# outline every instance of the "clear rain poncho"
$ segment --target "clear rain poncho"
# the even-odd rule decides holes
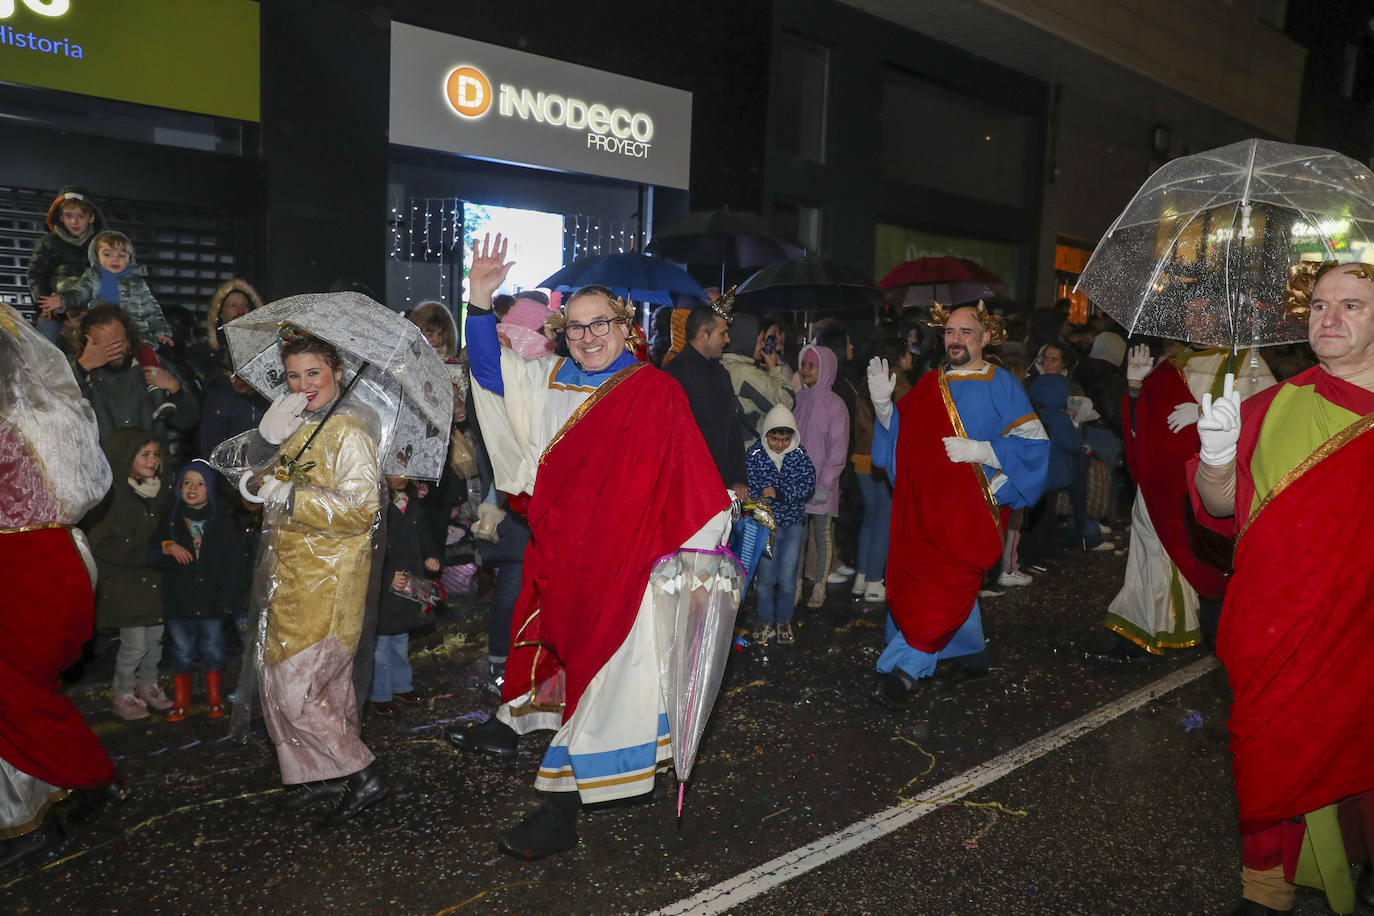
[[[100,445],[96,420],[90,404],[84,400],[65,356],[8,306],[0,303],[0,466],[8,469],[0,483],[0,530],[49,524],[74,525],[100,501],[111,485],[112,474]],[[94,580],[94,565],[82,532],[73,528],[73,537]]]
[[[380,434],[375,413],[346,399],[323,425],[311,416],[279,446],[271,446],[255,429],[221,443],[212,453],[211,464],[237,486],[245,475],[261,478],[277,466],[279,456],[294,458],[315,433],[299,461],[311,463],[308,482],[296,483],[286,506],[264,505],[263,536],[253,570],[248,611],[257,625],[240,678],[232,719],[233,734],[246,740],[255,702],[261,702],[266,668],[278,665],[277,672],[293,671],[305,702],[337,706],[348,695],[350,708],[330,726],[341,733],[319,737],[285,735],[269,713],[267,725],[279,747],[294,746],[307,758],[314,754],[339,758],[355,772],[370,762],[353,760],[361,705],[368,694],[372,672],[376,606],[383,544],[382,481],[376,446]],[[351,677],[345,678],[344,665],[351,665]]]

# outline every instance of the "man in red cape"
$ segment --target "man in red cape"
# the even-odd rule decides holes
[[[872,452],[874,465],[887,469],[893,480],[891,543],[887,571],[888,643],[876,666],[883,678],[872,699],[890,708],[902,707],[923,678],[933,675],[941,659],[955,659],[949,677],[978,676],[987,671],[977,595],[984,572],[996,565],[1001,556],[1007,509],[1032,505],[1040,498],[1048,468],[1049,440],[1020,383],[1010,373],[983,360],[983,349],[1005,337],[1000,321],[979,305],[933,311],[933,323],[943,327],[948,365],[927,374],[894,406],[890,399],[894,382],[884,361],[876,359],[869,366],[869,386],[877,417]]]
[[[1354,904],[1346,857],[1368,859],[1374,836],[1374,671],[1367,659],[1374,642],[1374,569],[1360,534],[1374,515],[1374,489],[1367,484],[1374,451],[1374,266],[1307,263],[1294,270],[1289,302],[1295,315],[1308,312],[1308,339],[1320,364],[1241,404],[1228,383],[1222,398],[1205,397],[1199,423],[1200,453],[1190,466],[1197,518],[1221,533],[1236,536],[1235,571],[1227,589],[1216,646],[1234,695],[1229,726],[1242,841],[1243,914],[1286,912],[1294,905],[1294,880],[1323,887],[1334,909],[1349,913]],[[1374,889],[1367,870],[1357,891],[1367,905],[1374,905]]]
[[[60,672],[76,661],[94,623],[93,562],[80,552],[85,538],[71,527],[98,502],[112,480],[109,467],[100,449],[94,412],[83,399],[64,356],[9,308],[0,303],[0,582],[0,614],[5,634],[0,643],[0,678],[4,699],[0,715],[0,871],[51,853],[61,845],[63,833],[52,807],[78,790],[103,790],[81,794],[82,805],[122,797],[111,760],[71,699],[61,692]]]
[[[729,498],[679,384],[666,374],[635,359],[629,309],[602,287],[586,287],[572,294],[554,322],[564,332],[572,358],[521,359],[500,348],[490,316],[478,315],[468,320],[468,344],[478,416],[501,490],[531,494],[526,509],[532,537],[524,557],[522,587],[512,622],[512,650],[506,662],[501,708],[488,722],[449,737],[458,747],[513,755],[518,735],[539,727],[557,727],[535,780],[542,804],[497,841],[503,852],[533,860],[571,848],[577,842],[576,821],[581,804],[612,802],[651,794],[658,764],[672,756],[672,742],[659,681],[658,644],[648,579],[656,561],[683,548],[718,548],[729,528]],[[470,276],[474,309],[481,311],[509,268],[499,235],[494,250],[475,251]]]
[[[1213,645],[1230,562],[1228,542],[1198,524],[1193,515],[1186,464],[1199,448],[1196,426],[1203,394],[1220,395],[1227,371],[1241,374],[1237,384],[1243,401],[1275,383],[1271,373],[1256,351],[1246,350],[1232,356],[1225,348],[1197,349],[1185,346],[1153,366],[1147,344],[1131,349],[1126,363],[1130,392],[1122,401],[1124,447],[1128,468],[1139,489],[1132,511],[1129,552],[1123,585],[1109,606],[1104,626],[1121,639],[1110,638],[1112,646],[1093,657],[1118,662],[1207,642]],[[1190,315],[1190,331],[1207,334]]]

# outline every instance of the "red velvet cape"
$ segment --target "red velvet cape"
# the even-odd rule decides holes
[[[1128,395],[1123,398],[1124,448],[1130,473],[1138,485],[1156,532],[1170,558],[1188,582],[1203,597],[1220,598],[1226,589],[1226,574],[1197,557],[1190,546],[1189,529],[1195,524],[1186,464],[1199,452],[1200,443],[1195,424],[1174,433],[1168,428],[1168,418],[1178,404],[1196,403],[1177,364],[1168,359],[1154,369],[1144,381],[1135,405],[1133,430]]]
[[[1374,462],[1374,431],[1339,434],[1325,445],[1339,447],[1289,476],[1291,482],[1248,517],[1255,490],[1249,467],[1265,416],[1281,386],[1275,386],[1244,402],[1237,466],[1237,513],[1234,519],[1214,520],[1198,505],[1199,519],[1221,530],[1239,529],[1235,563],[1220,621],[1217,653],[1225,666],[1234,696],[1229,724],[1241,833],[1253,833],[1374,787],[1374,668],[1367,659],[1374,643],[1374,566],[1368,558],[1367,532],[1374,515],[1374,488],[1366,484]],[[1338,380],[1316,366],[1285,384],[1314,384],[1323,397],[1366,417],[1374,413],[1374,394]]]
[[[911,647],[931,654],[943,648],[967,619],[976,600],[984,572],[996,564],[1001,556],[1006,512],[1000,509],[995,517],[985,498],[975,464],[949,462],[942,439],[957,434],[941,393],[938,371],[927,372],[896,405],[899,421],[887,575],[887,604],[894,621]]]
[[[587,411],[548,447],[539,467],[527,514],[532,536],[524,557],[522,588],[512,619],[512,650],[506,665],[503,701],[516,700],[556,674],[560,662],[566,673],[564,721],[572,715],[586,686],[625,640],[638,613],[653,563],[676,550],[730,503],[725,489],[679,384],[662,371],[638,363],[621,382],[608,381],[589,398]]]
[[[60,788],[92,788],[108,784],[115,778],[113,763],[71,699],[63,693],[59,672],[76,661],[94,626],[94,598],[88,575],[67,530],[57,527],[0,535],[0,617],[4,622],[4,637],[0,641],[0,686],[4,699],[0,706],[0,757],[19,770]]]

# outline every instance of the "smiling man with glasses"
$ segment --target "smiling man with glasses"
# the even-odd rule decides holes
[[[501,851],[530,861],[570,849],[577,843],[576,822],[581,805],[652,799],[658,765],[671,758],[672,744],[661,693],[649,575],[655,560],[681,549],[718,548],[730,528],[729,499],[679,386],[666,374],[636,360],[630,349],[637,340],[632,309],[603,287],[585,287],[571,294],[548,326],[564,335],[570,356],[524,359],[500,345],[489,301],[511,267],[500,235],[474,247],[470,271],[471,299],[467,335],[477,417],[499,489],[523,501],[531,532],[522,591],[515,608],[500,709],[488,722],[447,734],[460,749],[514,757],[519,736],[538,729],[557,729],[535,778],[542,801],[523,821],[497,838]]]

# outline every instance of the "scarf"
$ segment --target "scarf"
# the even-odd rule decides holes
[[[134,491],[140,496],[146,499],[150,499],[156,496],[160,490],[161,486],[161,479],[157,477],[150,478],[142,480],[130,476],[127,481]]]
[[[132,263],[119,273],[110,272],[103,267],[98,267],[101,276],[96,298],[110,304],[120,304],[118,281],[128,276],[134,267]]]

